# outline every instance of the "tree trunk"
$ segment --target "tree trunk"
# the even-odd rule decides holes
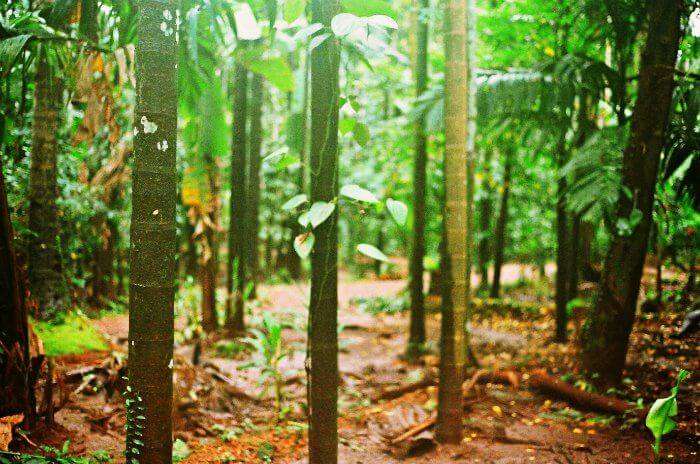
[[[206,121],[201,125],[201,154],[205,172],[209,194],[207,202],[203,202],[201,214],[204,218],[204,230],[201,247],[202,253],[200,257],[200,281],[202,293],[202,329],[207,333],[215,331],[218,326],[216,307],[216,295],[218,267],[218,239],[219,193],[215,155],[213,151],[212,140],[215,135],[211,133],[212,129],[206,122],[215,118],[214,111],[216,111],[218,100],[206,94],[202,99],[202,113]]]
[[[68,305],[67,287],[62,272],[62,266],[58,239],[59,231],[56,202],[58,193],[57,182],[57,160],[58,144],[57,135],[63,103],[63,82],[55,75],[56,71],[51,69],[46,56],[46,51],[43,47],[37,60],[34,103],[35,101],[29,186],[29,228],[32,233],[27,249],[30,287],[32,298],[37,304],[39,316],[43,318],[50,318],[64,311]]]
[[[127,450],[137,447],[140,451],[137,455],[131,454],[127,457],[137,459],[140,464],[168,464],[172,462],[172,391],[174,297],[176,282],[175,258],[177,251],[175,212],[177,200],[176,148],[177,144],[177,73],[178,49],[175,39],[177,2],[173,0],[143,1],[139,2],[136,53],[136,93],[131,232],[130,274],[129,349],[129,382],[134,393],[142,399],[144,407],[142,429],[131,428],[127,434]]]
[[[337,403],[338,397],[338,349],[337,316],[338,303],[337,286],[338,213],[337,206],[332,215],[315,229],[316,240],[311,257],[311,290],[309,312],[309,338],[310,374],[308,390],[310,411],[309,426],[309,464],[336,464],[338,459]],[[311,202],[323,201],[328,202],[334,201],[338,194],[338,136],[339,96],[339,43],[333,36],[311,51],[311,142],[310,146]],[[339,11],[338,0],[311,0],[312,21],[329,27],[331,20]]]
[[[440,374],[436,439],[443,443],[460,443],[462,434],[462,381],[465,363],[466,345],[466,314],[469,301],[469,257],[468,166],[470,162],[468,150],[469,125],[468,120],[468,46],[467,24],[469,0],[447,0],[445,8],[445,167],[445,194],[443,240],[446,260],[442,265],[444,271],[440,353]]]
[[[24,413],[27,424],[32,426],[34,421],[35,402],[33,385],[30,381],[31,377],[27,312],[25,302],[25,287],[21,270],[17,262],[13,248],[13,232],[3,173],[2,158],[0,155],[0,417]]]
[[[500,288],[501,272],[504,262],[504,258],[506,243],[506,236],[508,216],[508,206],[512,173],[512,168],[514,152],[512,146],[506,149],[504,164],[503,190],[501,198],[499,214],[497,221],[495,232],[494,265],[494,270],[490,295],[491,298],[499,298],[500,294]]]
[[[247,227],[248,231],[247,246],[248,251],[246,260],[248,264],[250,281],[252,285],[251,298],[256,298],[256,284],[259,277],[259,257],[258,242],[259,220],[260,186],[260,164],[263,133],[262,122],[262,110],[264,102],[263,76],[254,73],[251,84],[250,132],[248,184],[248,191],[247,206],[249,218]]]
[[[571,256],[571,238],[569,234],[569,224],[565,194],[567,187],[566,177],[560,175],[557,184],[556,223],[556,234],[557,242],[556,261],[555,294],[556,316],[555,341],[559,343],[565,343],[568,337],[567,332],[568,316],[567,312],[569,276]],[[557,149],[557,163],[559,172],[567,161],[565,136],[566,128],[562,126],[560,138]]]
[[[425,210],[426,188],[427,138],[425,131],[425,118],[421,115],[415,123],[415,150],[413,180],[414,191],[413,196],[414,211],[413,218],[413,240],[409,266],[410,319],[409,338],[407,352],[408,358],[415,358],[420,352],[425,341],[424,274],[423,262],[425,253]],[[427,87],[428,71],[428,42],[429,26],[425,16],[419,13],[416,17],[416,44],[417,48],[415,73],[416,85],[416,96],[418,97],[424,93]],[[429,0],[419,0],[418,5],[421,10],[429,9]]]
[[[245,231],[246,159],[246,131],[248,72],[242,64],[236,64],[233,87],[234,86],[232,150],[231,167],[230,224],[228,240],[227,278],[226,323],[227,330],[232,333],[240,333],[245,329],[243,292],[245,287],[244,241]]]
[[[595,311],[591,312],[585,326],[582,341],[582,365],[586,371],[599,374],[600,384],[611,385],[619,382],[625,363],[630,333],[634,322],[640,283],[650,228],[658,166],[674,88],[674,71],[681,33],[680,25],[684,2],[677,0],[660,0],[649,4],[649,27],[639,73],[638,95],[632,118],[630,138],[623,155],[622,186],[617,207],[617,218],[625,220],[637,209],[641,214],[641,218],[629,235],[615,234],[608,250],[602,275]],[[624,192],[631,191],[631,198]]]
[[[480,289],[488,289],[488,266],[490,250],[489,247],[489,234],[491,221],[492,211],[491,164],[494,151],[491,148],[484,151],[484,163],[482,168],[483,174],[483,178],[481,184],[481,197],[479,201],[479,226],[478,249],[478,264],[480,276]]]

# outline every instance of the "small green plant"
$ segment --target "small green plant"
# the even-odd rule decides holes
[[[145,408],[143,401],[139,394],[133,390],[128,384],[123,395],[125,399],[126,419],[125,428],[127,440],[125,450],[125,456],[127,464],[138,464],[138,461],[143,444],[142,440],[144,427],[145,415],[144,417]],[[128,383],[128,377],[123,379]]]
[[[398,314],[406,310],[408,306],[406,298],[400,297],[395,297],[389,298],[380,296],[380,297],[365,298],[361,297],[353,299],[352,304],[357,305],[359,309],[372,315],[385,314],[389,315]]]
[[[680,383],[690,376],[690,372],[681,369],[678,374],[675,385],[671,390],[671,395],[667,397],[658,399],[654,402],[647,415],[645,423],[654,436],[654,444],[652,445],[657,462],[660,454],[660,448],[662,437],[675,429],[677,425],[672,418],[676,416],[678,412],[677,397]]]
[[[191,454],[191,450],[185,442],[177,438],[173,443],[172,455],[174,464],[177,463],[187,458]]]
[[[232,340],[222,340],[216,344],[216,348],[217,354],[223,357],[230,358],[236,358],[241,354],[247,351],[247,346],[239,342]]]
[[[89,457],[72,457],[68,455],[70,442],[66,441],[60,449],[49,446],[44,446],[40,447],[41,451],[44,455],[37,455],[4,451],[0,451],[0,464],[102,464],[111,462],[111,456],[106,451],[102,450],[96,451]]]
[[[263,442],[259,447],[256,454],[262,463],[272,463],[274,455],[275,449],[271,443],[267,442]]]
[[[91,351],[105,351],[109,349],[109,345],[101,334],[93,326],[87,317],[79,311],[74,311],[54,320],[48,321],[32,321],[34,330],[43,343],[46,356],[57,356],[69,354],[79,354]]]
[[[273,390],[275,409],[280,414],[283,395],[284,380],[280,365],[281,361],[289,355],[289,351],[285,348],[282,333],[286,325],[277,320],[269,313],[265,313],[262,320],[262,330],[256,329],[251,329],[253,336],[243,340],[254,349],[252,361],[241,367],[243,369],[255,367],[262,371],[258,381],[264,388],[263,395],[267,394],[271,387]]]

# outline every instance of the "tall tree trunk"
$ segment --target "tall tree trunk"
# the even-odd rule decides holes
[[[316,240],[311,257],[311,290],[309,312],[309,338],[310,374],[308,390],[310,411],[309,426],[309,464],[336,464],[338,459],[337,405],[338,395],[338,349],[337,316],[338,303],[337,286],[338,212],[337,206],[330,217],[315,229]],[[311,202],[323,201],[332,203],[338,195],[338,136],[339,96],[339,43],[333,36],[311,51],[311,142],[310,146]],[[312,21],[329,27],[332,19],[339,11],[339,0],[311,0]]]
[[[490,298],[499,298],[500,294],[501,276],[501,272],[504,262],[504,258],[506,243],[506,236],[508,216],[508,206],[512,176],[512,170],[514,151],[514,147],[508,147],[505,153],[504,166],[503,189],[500,205],[499,215],[497,221],[495,232],[494,263],[494,270],[492,284],[490,294]]]
[[[25,288],[22,274],[17,262],[13,248],[13,232],[3,173],[2,159],[0,155],[0,417],[16,414],[24,413],[28,425],[33,426],[35,406],[34,389],[31,381],[27,311],[25,303]]]
[[[259,277],[259,256],[258,243],[259,221],[260,184],[260,167],[263,132],[262,123],[262,110],[264,103],[263,77],[259,74],[254,74],[251,84],[250,138],[248,164],[248,190],[247,207],[249,217],[247,227],[248,231],[247,246],[248,251],[246,260],[248,264],[250,280],[252,285],[251,298],[256,298],[256,284]]]
[[[40,317],[48,318],[54,316],[65,310],[68,305],[67,287],[62,272],[62,266],[58,239],[59,231],[56,202],[58,193],[57,182],[57,158],[58,146],[57,133],[60,126],[64,87],[61,79],[56,76],[56,70],[51,70],[46,55],[47,51],[42,47],[37,62],[34,99],[35,105],[32,132],[32,143],[29,186],[29,229],[33,233],[28,245],[28,258],[29,280],[32,298],[36,301]]]
[[[233,124],[231,169],[230,222],[228,240],[227,280],[226,323],[227,330],[232,333],[240,333],[245,329],[243,292],[245,287],[245,264],[243,260],[244,255],[245,219],[246,169],[246,133],[248,70],[241,64],[236,64],[234,75],[233,90],[234,94],[233,109]]]
[[[178,49],[175,38],[176,22],[175,13],[179,3],[174,0],[141,0],[139,6],[136,52],[136,93],[134,151],[131,230],[130,274],[129,349],[129,380],[134,393],[142,399],[144,407],[142,429],[131,428],[127,434],[127,449],[140,448],[138,455],[130,454],[141,464],[167,464],[172,462],[172,391],[174,296],[177,276],[175,259],[177,248],[175,213],[177,200],[176,148],[177,144],[177,73]],[[139,447],[137,439],[144,443]]]
[[[206,95],[202,100],[202,110],[205,120],[201,126],[202,135],[201,154],[204,167],[209,195],[209,201],[203,204],[201,213],[204,218],[204,231],[201,246],[202,252],[200,258],[200,282],[202,293],[202,329],[207,333],[215,331],[218,325],[216,307],[216,295],[218,267],[218,231],[219,193],[217,175],[217,168],[212,146],[212,129],[206,122],[215,118],[213,113],[216,109],[216,99]]]
[[[408,358],[415,358],[420,352],[425,342],[424,289],[424,270],[423,263],[425,252],[425,208],[426,186],[427,142],[425,130],[425,118],[421,115],[415,123],[415,145],[413,183],[414,188],[413,197],[414,210],[413,219],[413,240],[409,267],[410,319],[409,338],[407,352]],[[428,71],[428,64],[427,60],[429,27],[426,15],[416,14],[416,44],[417,48],[415,74],[416,96],[418,97],[424,93],[427,87]],[[429,8],[429,0],[418,0],[419,10],[425,10]]]
[[[478,249],[478,264],[480,276],[480,289],[487,289],[489,284],[488,281],[488,265],[490,254],[489,239],[492,211],[492,190],[491,184],[492,180],[491,165],[494,149],[486,149],[484,153],[484,163],[482,168],[483,174],[483,178],[481,182],[481,192],[479,202],[479,226]]]
[[[568,321],[567,304],[569,300],[568,290],[571,253],[571,241],[568,216],[566,205],[565,192],[567,188],[567,182],[565,177],[560,175],[557,184],[556,223],[556,236],[557,240],[556,263],[555,290],[556,320],[555,341],[564,344],[567,340],[567,327]],[[566,162],[565,132],[567,128],[561,128],[562,133],[557,147],[557,163],[559,172]]]
[[[467,32],[468,0],[447,0],[445,14],[445,156],[445,172],[444,239],[445,261],[442,265],[444,271],[440,353],[440,374],[436,438],[442,443],[460,443],[462,434],[462,381],[464,372],[466,348],[466,314],[469,302],[469,252],[468,171],[469,158],[468,147],[469,126],[468,121],[468,41]]]
[[[637,99],[632,118],[630,139],[623,155],[622,186],[617,207],[617,219],[627,219],[637,209],[642,217],[630,235],[614,234],[607,253],[595,310],[591,312],[585,326],[582,341],[582,365],[586,371],[597,373],[601,384],[611,385],[619,382],[625,362],[630,333],[634,322],[640,283],[650,228],[658,166],[671,104],[674,82],[674,72],[681,33],[680,23],[684,4],[679,0],[660,0],[649,3],[649,25],[646,44],[643,53],[640,69]],[[631,199],[625,192],[631,192]]]

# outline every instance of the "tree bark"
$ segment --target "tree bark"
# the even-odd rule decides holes
[[[425,131],[425,118],[421,115],[415,123],[415,147],[413,181],[414,192],[413,197],[414,210],[413,219],[413,240],[410,258],[409,269],[410,319],[409,338],[407,352],[408,358],[415,358],[420,352],[425,341],[424,274],[423,262],[425,253],[425,208],[426,186],[427,138]],[[426,19],[420,11],[416,16],[416,44],[417,48],[415,74],[416,97],[420,97],[426,90],[428,77],[428,42],[429,26]],[[429,0],[418,0],[418,6],[421,11],[429,8]]]
[[[500,294],[500,288],[501,272],[504,262],[504,258],[506,243],[506,236],[508,216],[508,206],[512,176],[512,168],[514,152],[512,147],[507,147],[505,154],[504,166],[503,189],[500,205],[499,215],[497,221],[495,232],[494,263],[494,270],[490,295],[491,298],[499,298]]]
[[[479,226],[478,249],[478,265],[480,276],[480,289],[487,289],[489,285],[488,280],[488,265],[490,252],[489,241],[489,236],[492,212],[492,207],[491,168],[491,164],[494,151],[488,148],[484,153],[484,163],[482,169],[483,175],[483,179],[481,183],[481,197],[479,200]]]
[[[57,180],[57,158],[58,146],[57,133],[60,127],[64,85],[61,79],[56,76],[56,71],[51,69],[46,56],[47,51],[42,47],[38,58],[35,81],[34,110],[29,187],[29,228],[32,233],[27,249],[30,288],[33,300],[37,303],[39,316],[43,318],[50,318],[64,311],[68,305],[67,287],[62,272],[62,266],[58,239],[59,231],[56,202],[58,193]]]
[[[649,28],[641,62],[637,98],[632,118],[630,139],[623,154],[622,185],[617,207],[617,219],[628,219],[635,209],[641,212],[641,218],[630,235],[615,234],[608,250],[602,275],[595,310],[591,312],[583,330],[581,361],[585,371],[598,374],[601,385],[611,385],[619,382],[625,363],[630,333],[634,322],[640,283],[650,228],[658,166],[671,104],[674,85],[674,72],[681,33],[680,21],[683,10],[683,2],[679,0],[660,0],[649,4]],[[631,198],[625,192],[631,192]]]
[[[309,426],[309,464],[336,464],[338,459],[337,403],[338,399],[338,345],[337,322],[338,298],[337,291],[338,211],[337,206],[330,217],[315,229],[316,240],[311,257],[311,290],[309,312],[309,340],[310,374],[308,390],[310,411]],[[339,44],[336,38],[330,37],[311,52],[311,142],[310,147],[311,203],[319,201],[333,202],[338,196],[338,136],[339,96]],[[311,0],[312,21],[328,28],[332,19],[339,11],[339,0]]]
[[[466,344],[466,314],[469,301],[469,256],[468,167],[469,161],[468,140],[469,133],[468,114],[468,75],[467,24],[469,0],[447,0],[445,7],[445,169],[444,241],[445,261],[443,265],[444,281],[440,352],[440,377],[438,397],[438,415],[436,435],[437,440],[444,443],[460,443],[462,434],[462,399],[461,388],[465,364]]]
[[[248,191],[247,206],[249,217],[247,227],[248,236],[247,241],[247,259],[250,281],[252,286],[251,291],[251,298],[256,298],[256,286],[259,275],[259,255],[258,244],[260,189],[260,167],[263,132],[262,123],[262,110],[264,103],[264,86],[263,77],[259,74],[254,74],[251,84],[250,134],[248,165]]]
[[[142,429],[131,428],[127,435],[127,449],[136,446],[141,450],[135,457],[140,464],[168,464],[172,462],[172,391],[174,297],[176,282],[175,258],[177,249],[175,213],[177,200],[176,150],[177,144],[177,74],[178,48],[176,44],[176,10],[179,4],[174,0],[141,0],[138,5],[136,57],[136,96],[131,231],[130,270],[129,353],[129,381],[134,393],[142,399],[144,407]],[[138,445],[137,438],[144,445]]]
[[[246,187],[246,154],[247,148],[246,134],[247,104],[248,72],[242,64],[237,64],[234,73],[233,131],[232,138],[230,214],[230,225],[228,239],[227,277],[226,326],[228,331],[232,333],[240,333],[245,329],[244,312],[244,301],[243,294],[245,286],[244,241],[245,233],[245,215],[246,207],[245,203]]]
[[[27,424],[33,426],[35,406],[34,388],[30,379],[31,366],[30,362],[27,311],[25,303],[25,287],[21,270],[17,262],[13,247],[13,232],[3,173],[2,158],[0,155],[0,417],[24,413]]]
[[[569,278],[571,255],[571,238],[569,234],[569,222],[565,194],[567,187],[567,182],[565,176],[560,176],[557,183],[556,224],[556,236],[557,242],[556,261],[555,294],[556,316],[555,341],[559,343],[565,343],[568,337],[567,330],[568,319],[567,306],[569,299],[568,291],[569,287]],[[565,137],[566,127],[563,127],[557,149],[557,165],[559,171],[564,166],[567,157],[565,143]]]

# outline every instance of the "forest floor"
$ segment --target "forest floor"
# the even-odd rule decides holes
[[[520,285],[521,268],[510,265],[504,274],[505,300],[476,300],[471,323],[471,345],[484,371],[501,373],[506,384],[478,382],[472,367],[466,377],[475,379],[474,386],[465,390],[464,438],[461,446],[436,446],[431,425],[437,402],[437,388],[431,379],[437,376],[440,316],[438,298],[427,297],[429,352],[416,364],[408,364],[401,356],[406,346],[408,313],[394,310],[405,292],[406,280],[351,280],[345,275],[339,286],[340,358],[341,384],[339,406],[340,462],[345,464],[512,463],[652,463],[651,435],[636,412],[623,417],[575,409],[569,404],[530,388],[529,375],[541,368],[582,388],[591,388],[575,371],[576,321],[572,322],[573,337],[569,345],[555,345],[549,340],[554,331],[553,308],[548,285]],[[251,360],[245,345],[215,336],[204,341],[198,366],[192,366],[194,344],[186,341],[176,346],[174,415],[178,455],[184,463],[305,463],[306,438],[304,350],[307,286],[294,284],[258,287],[258,303],[252,309],[251,324],[258,324],[264,311],[289,324],[282,334],[289,354],[281,363],[282,413],[276,413],[271,394],[260,382],[260,366],[244,368]],[[697,373],[680,388],[678,429],[663,440],[662,463],[700,463],[700,380],[699,335],[681,341],[669,337],[682,321],[682,314],[667,313],[641,316],[635,328],[623,386],[618,391],[603,393],[648,405],[656,398],[667,396],[680,367]],[[56,359],[63,394],[55,426],[29,434],[26,441],[59,447],[69,438],[71,452],[87,454],[106,449],[119,463],[123,442],[124,408],[117,392],[124,361],[113,353],[98,352]],[[111,314],[93,322],[109,339],[115,352],[125,352],[129,317]],[[178,330],[186,331],[185,321],[178,320]],[[424,429],[398,441],[403,433]]]

